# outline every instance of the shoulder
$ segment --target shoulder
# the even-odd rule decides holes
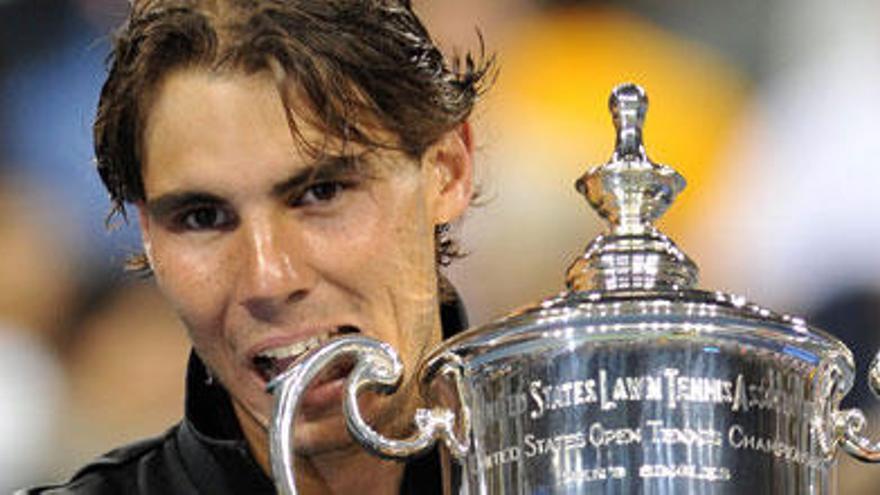
[[[176,451],[175,434],[178,427],[176,426],[163,435],[144,440],[115,449],[101,456],[78,470],[69,481],[61,484],[40,486],[19,491],[14,495],[110,495],[121,494],[186,493],[186,490],[175,489],[173,481],[175,470],[179,469],[175,464],[175,456],[169,455]]]

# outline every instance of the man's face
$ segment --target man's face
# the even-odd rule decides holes
[[[265,392],[266,383],[306,349],[338,334],[355,331],[388,342],[402,355],[410,384],[415,364],[439,338],[433,232],[436,224],[453,220],[466,206],[470,188],[469,151],[459,138],[443,138],[440,151],[427,153],[419,162],[393,151],[371,151],[351,145],[346,149],[329,139],[326,155],[316,158],[297,150],[277,88],[269,76],[219,75],[190,68],[170,74],[162,83],[148,115],[144,137],[143,177],[147,200],[139,208],[146,250],[158,284],[186,323],[196,352],[230,393],[242,426],[266,427],[271,414],[271,396]],[[330,449],[348,441],[340,417],[341,370],[334,378],[308,392],[297,439],[306,449]],[[370,402],[368,415],[379,423],[409,420],[400,413],[413,407],[407,393]],[[300,121],[299,130],[314,144],[322,144],[321,135]]]

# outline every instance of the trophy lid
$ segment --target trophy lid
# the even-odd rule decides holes
[[[616,147],[608,163],[592,168],[576,181],[576,187],[609,225],[608,231],[594,239],[568,269],[566,279],[567,290],[533,305],[522,308],[496,321],[449,339],[434,355],[441,356],[448,350],[468,354],[522,352],[521,345],[547,346],[551,335],[577,335],[581,338],[602,340],[615,339],[634,340],[673,337],[713,336],[738,346],[747,340],[766,351],[802,361],[808,365],[830,360],[837,362],[852,375],[852,354],[839,340],[799,318],[774,312],[736,295],[697,289],[698,269],[694,262],[653,224],[669,207],[685,186],[685,179],[669,166],[655,163],[648,158],[642,138],[642,130],[648,106],[647,94],[638,85],[626,83],[615,87],[608,102],[616,131]],[[840,390],[847,390],[850,384],[844,383]]]
[[[609,161],[590,170],[576,182],[576,186],[592,206],[610,225],[610,232],[595,239],[583,255],[568,269],[567,286],[573,291],[596,290],[614,291],[627,290],[679,290],[694,287],[698,277],[698,268],[670,239],[661,233],[653,224],[669,207],[686,185],[684,178],[669,166],[655,163],[648,158],[642,138],[642,131],[649,101],[644,90],[635,84],[625,83],[614,88],[608,102],[616,131],[616,147]]]

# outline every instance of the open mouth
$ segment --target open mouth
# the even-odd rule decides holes
[[[253,357],[252,362],[254,368],[262,379],[267,383],[288,369],[296,359],[306,352],[319,347],[336,337],[361,332],[358,328],[351,326],[340,326],[325,333],[285,346],[268,349]],[[353,364],[348,360],[340,360],[331,366],[314,381],[312,385],[317,385],[344,377],[351,371]]]

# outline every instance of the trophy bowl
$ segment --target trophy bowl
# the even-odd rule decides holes
[[[860,410],[839,410],[840,401],[853,385],[853,355],[839,340],[795,317],[778,314],[733,295],[696,289],[697,267],[672,241],[652,226],[684,187],[684,179],[669,167],[650,161],[641,140],[648,98],[640,87],[624,83],[613,90],[609,104],[617,133],[616,149],[608,163],[591,169],[576,184],[589,202],[611,224],[608,232],[594,240],[567,271],[567,291],[483,327],[472,329],[442,343],[417,369],[419,392],[427,408],[416,411],[413,436],[399,441],[376,433],[360,414],[357,397],[365,389],[392,394],[403,373],[397,353],[388,345],[363,336],[345,336],[308,353],[270,384],[277,403],[270,430],[272,466],[279,493],[296,494],[293,460],[294,418],[301,395],[320,371],[342,357],[355,363],[345,386],[343,406],[349,433],[366,448],[381,457],[406,459],[441,444],[445,493],[490,495],[511,494],[836,494],[836,454],[839,447],[863,461],[880,461],[880,447],[860,435],[866,421]],[[871,388],[880,391],[880,367],[875,359],[870,378]]]

